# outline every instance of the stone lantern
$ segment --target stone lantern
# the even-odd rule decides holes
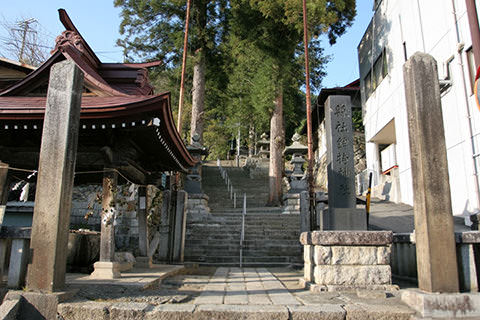
[[[202,168],[201,160],[203,156],[208,154],[206,148],[199,143],[200,138],[198,134],[195,134],[192,138],[193,141],[191,145],[187,146],[187,150],[189,151],[193,158],[197,160],[195,166],[190,169],[186,177],[185,186],[185,190],[188,194],[188,202],[187,209],[189,213],[195,216],[209,213],[210,211],[208,204],[209,197],[203,192],[202,187],[201,166]]]
[[[258,156],[261,158],[269,158],[270,154],[270,149],[269,151],[270,146],[270,142],[266,133],[263,133],[260,138],[262,139],[257,142],[257,147],[261,148],[260,149],[258,153]]]
[[[290,187],[288,193],[284,197],[284,204],[285,204],[283,213],[291,213],[300,214],[300,193],[303,191],[307,191],[308,185],[305,173],[303,169],[303,166],[306,161],[303,156],[308,153],[308,147],[304,145],[300,142],[301,136],[296,132],[292,138],[293,142],[290,146],[286,147],[284,151],[284,155],[292,155],[291,163],[294,167],[293,171],[288,178]]]

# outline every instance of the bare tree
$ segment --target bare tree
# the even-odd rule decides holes
[[[17,60],[22,63],[38,66],[48,59],[50,51],[52,47],[47,45],[46,37],[45,34],[40,31],[41,27],[36,19],[32,18],[24,19],[14,22],[8,22],[4,18],[0,25],[5,31],[5,36],[0,35],[0,47],[2,56]]]

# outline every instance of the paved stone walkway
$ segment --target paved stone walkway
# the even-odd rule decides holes
[[[207,275],[189,271],[164,280],[157,289],[134,292],[119,289],[118,295],[107,288],[112,297],[105,296],[89,297],[81,295],[58,305],[59,320],[128,320],[132,319],[219,320],[233,319],[252,320],[373,320],[411,320],[414,312],[401,302],[398,292],[359,291],[353,292],[326,292],[314,293],[302,288],[298,281],[302,275],[301,271],[284,268],[251,268],[219,267]],[[184,283],[175,290],[168,285],[178,280]],[[188,300],[187,295],[193,298]]]
[[[220,267],[215,273],[205,287],[202,293],[193,303],[198,305],[205,304],[252,305],[300,305],[296,298],[286,289],[282,283],[278,280],[265,268],[230,268]]]

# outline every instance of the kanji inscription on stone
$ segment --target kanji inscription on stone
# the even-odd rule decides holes
[[[329,206],[337,208],[355,208],[356,203],[355,192],[355,187],[353,141],[353,131],[352,127],[351,102],[349,96],[330,96],[325,103],[325,112],[327,145],[327,159]]]

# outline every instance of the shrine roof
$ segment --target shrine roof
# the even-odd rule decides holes
[[[102,63],[76,28],[64,9],[59,9],[59,17],[66,30],[56,38],[55,49],[51,52],[51,57],[39,67],[28,75],[22,80],[0,92],[0,96],[12,96],[31,95],[34,90],[47,82],[51,66],[56,63],[68,59],[73,60],[84,73],[85,79],[85,87],[94,94],[98,96],[146,95],[153,95],[153,88],[149,82],[148,73],[147,68],[154,67],[161,65],[161,61],[156,61],[144,63]]]
[[[22,154],[17,149],[25,142],[34,154],[38,154],[40,143],[39,138],[45,111],[47,89],[51,68],[54,64],[68,59],[74,61],[84,74],[84,89],[81,106],[79,147],[98,147],[110,143],[114,139],[129,141],[142,156],[139,163],[148,171],[168,170],[177,171],[185,171],[196,163],[187,150],[175,126],[170,106],[170,92],[155,95],[149,80],[147,68],[158,66],[162,63],[158,61],[142,63],[102,63],[71,21],[65,10],[59,9],[59,17],[66,30],[56,40],[56,45],[49,59],[21,80],[0,92],[0,131],[2,135],[1,148],[9,149],[11,161],[21,161],[17,155]],[[37,158],[33,155],[25,165],[35,169]]]

